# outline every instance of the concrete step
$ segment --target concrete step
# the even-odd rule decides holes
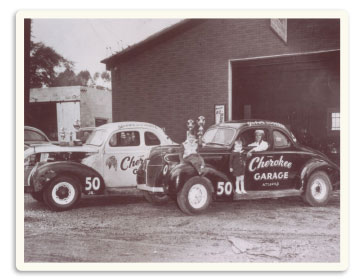
[[[292,190],[283,190],[263,191],[249,191],[248,190],[246,194],[239,194],[235,193],[234,196],[234,200],[249,200],[254,199],[271,198],[275,198],[291,196],[297,196],[301,195],[302,191],[298,190],[290,189]]]

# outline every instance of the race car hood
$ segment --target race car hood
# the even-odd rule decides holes
[[[153,156],[169,154],[169,153],[173,154],[174,153],[180,153],[182,150],[182,146],[178,144],[173,144],[175,145],[164,145],[152,148],[149,158]],[[217,146],[203,146],[198,149],[199,154],[204,153],[217,153],[217,152],[221,153],[225,152],[229,152],[229,147]]]
[[[299,145],[299,146],[302,151],[314,154],[318,156],[329,163],[330,164],[338,169],[340,168],[327,156],[323,153],[319,151],[314,149],[307,146],[301,145]]]
[[[163,145],[152,148],[150,153],[149,158],[150,158],[153,156],[161,154],[163,155],[169,153],[179,153],[180,151],[180,145],[178,144],[173,144],[169,145]]]
[[[30,147],[24,151],[24,158],[28,157],[30,155],[37,153],[44,153],[71,152],[92,153],[97,153],[99,150],[99,148],[95,146],[88,145],[78,146],[59,146],[50,144],[48,145],[44,145],[34,146]]]

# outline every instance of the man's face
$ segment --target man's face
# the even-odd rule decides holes
[[[262,138],[262,135],[257,133],[255,136],[255,138],[256,142],[260,142]]]

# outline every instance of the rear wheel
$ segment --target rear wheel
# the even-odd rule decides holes
[[[210,204],[212,200],[212,184],[207,178],[196,176],[188,180],[184,185],[182,189],[177,196],[177,200],[179,208],[185,213],[190,215],[199,214],[203,212],[207,209]]]
[[[144,198],[149,202],[156,205],[163,205],[167,203],[170,199],[170,198],[168,195],[160,193],[152,193],[145,191],[142,193],[144,194]]]
[[[75,206],[81,197],[80,184],[77,179],[71,177],[65,176],[60,176],[62,177],[55,178],[50,184],[44,191],[43,195],[44,201],[51,209],[57,211],[61,211],[68,210]]]
[[[304,201],[312,206],[322,206],[326,205],[330,198],[332,190],[332,187],[331,182],[328,176],[325,172],[321,171],[317,171],[312,174],[309,178],[304,196]]]

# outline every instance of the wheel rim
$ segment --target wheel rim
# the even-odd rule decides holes
[[[327,189],[325,181],[321,179],[315,179],[312,184],[311,187],[311,192],[313,197],[317,200],[321,200],[325,199],[325,198],[327,194]]]
[[[194,184],[190,189],[188,195],[188,199],[190,206],[196,209],[200,208],[204,206],[207,200],[208,194],[206,189],[204,185],[200,184]]]
[[[52,192],[52,197],[53,199],[57,204],[64,205],[71,203],[74,200],[76,191],[75,192],[75,187],[71,184],[67,182],[61,182],[57,184],[56,184],[53,189]]]

